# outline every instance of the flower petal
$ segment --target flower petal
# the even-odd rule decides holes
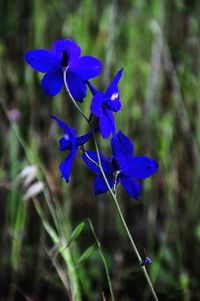
[[[99,92],[95,94],[92,100],[92,103],[90,107],[91,111],[94,115],[98,117],[102,115],[103,113],[102,108],[102,104],[104,100],[104,94],[100,92]]]
[[[74,41],[69,39],[60,39],[62,40],[58,40],[53,44],[53,48],[52,46],[53,53],[55,53],[57,57],[61,64],[63,53],[63,52],[67,52],[68,58],[68,64],[74,60],[77,60],[78,58],[81,54],[81,49],[78,44]]]
[[[59,151],[64,151],[68,149],[71,149],[72,147],[71,139],[70,139],[68,135],[67,134],[67,138],[66,135],[63,136],[65,137],[60,138],[59,143]]]
[[[86,81],[87,84],[93,96],[97,93],[99,92],[90,81]]]
[[[97,59],[91,56],[84,56],[79,58],[71,64],[70,64],[69,68],[74,72],[79,74],[83,80],[87,80],[95,77],[101,73],[102,66],[101,62]]]
[[[121,169],[132,157],[133,151],[134,153],[134,148],[131,140],[120,131],[111,139],[112,152],[120,168]]]
[[[93,133],[91,131],[86,134],[76,138],[76,144],[79,145],[83,145],[84,144],[92,137]]]
[[[55,55],[50,51],[41,49],[36,49],[38,50],[31,50],[26,52],[25,56],[24,56],[28,64],[37,71],[42,72],[48,72],[54,69],[59,68],[59,63]]]
[[[110,110],[114,112],[117,112],[121,110],[121,102],[119,97],[119,93],[117,91],[116,93],[112,95],[114,99],[115,100],[110,100],[106,102],[106,107]]]
[[[129,195],[137,200],[139,200],[139,198],[142,188],[141,190],[141,186],[140,183],[139,183],[128,177],[121,174],[120,175],[120,179],[121,185],[125,188]]]
[[[82,80],[79,76],[79,75],[75,73],[70,70],[68,70],[66,74],[66,79],[69,90],[73,97],[75,101],[83,102],[83,100],[86,96],[86,83],[82,81]]]
[[[75,158],[77,150],[76,141],[75,142],[76,133],[74,129],[72,128],[70,129],[71,133],[71,146],[72,150],[68,156],[60,165],[60,169],[62,176],[62,178],[63,176],[68,184],[69,181],[70,173],[73,160]]]
[[[113,94],[118,92],[118,86],[117,88],[118,83],[121,78],[123,72],[123,68],[121,68],[117,73],[107,89],[105,95],[106,98],[111,98]]]
[[[97,164],[98,164],[98,159],[97,155],[95,151],[87,151],[86,154],[82,154],[82,157],[87,166],[92,170],[98,174],[100,173],[100,170]],[[104,155],[100,153],[100,158],[103,169],[106,175],[107,174],[112,174],[114,171],[114,169],[112,165],[109,160]],[[92,162],[91,161],[88,157],[92,159],[92,161],[96,162],[96,164]]]
[[[102,135],[104,139],[108,138],[111,133],[114,135],[116,130],[115,124],[114,117],[111,111],[104,109],[103,112],[103,114],[99,117],[99,121],[100,129]]]
[[[62,137],[59,141],[59,150],[62,151],[73,148],[72,147],[72,141],[71,137],[73,136],[74,130],[75,129],[72,129],[64,122],[56,117],[57,116],[51,115],[51,118],[56,120],[59,127],[60,126],[64,131],[64,137]]]
[[[59,126],[66,132],[70,133],[70,129],[68,125],[64,122],[55,116],[53,115],[51,115],[51,118],[57,121],[58,126]]]
[[[100,174],[100,170],[98,166],[98,161],[97,156],[95,151],[87,151],[85,155],[85,153],[82,154],[82,158],[83,160],[89,168],[93,171],[98,174],[99,172]],[[92,162],[93,161],[95,162]]]
[[[76,140],[76,133],[75,129],[71,128],[70,129],[70,135],[72,143],[72,151],[75,156],[76,154],[77,149]]]
[[[122,173],[127,176],[130,176],[137,179],[143,179],[148,177],[155,173],[158,168],[158,163],[154,160],[145,156],[135,156],[128,160],[127,163],[121,170]]]
[[[108,190],[108,188],[102,175],[97,175],[94,181],[94,183],[95,195],[102,194],[102,193],[106,193]],[[111,188],[113,187],[114,182],[113,178],[113,174],[109,174],[107,175],[106,176],[106,177],[108,181]]]
[[[60,165],[61,177],[64,177],[65,180],[68,184],[69,180],[70,174],[73,160],[75,157],[74,153],[72,151],[67,157]]]
[[[42,80],[41,84],[44,91],[45,95],[50,96],[54,96],[59,93],[64,83],[61,69],[57,69],[53,71],[51,71],[45,74]]]
[[[76,144],[78,145],[82,145],[86,143],[92,136],[93,135],[92,131],[88,132],[87,134],[80,136],[76,138]],[[94,130],[95,133],[99,131],[99,127],[95,127]]]

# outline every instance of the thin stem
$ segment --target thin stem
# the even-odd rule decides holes
[[[118,180],[118,176],[120,172],[118,171],[116,172],[115,172],[114,176],[114,180],[113,191],[116,196],[117,196],[117,188]]]
[[[69,250],[69,249],[64,250],[63,248],[59,248],[61,241],[64,246],[67,243],[64,241],[64,237],[60,242],[60,238],[48,222],[45,217],[42,210],[41,206],[39,202],[36,198],[32,198],[37,212],[46,231],[47,232],[54,243],[54,245],[57,245],[59,250],[60,255],[62,256],[67,266],[68,270],[68,274],[70,285],[70,295],[72,294],[72,298],[70,297],[70,299],[80,301],[82,300],[81,293],[79,286],[77,274],[74,268],[74,265],[71,254]]]
[[[101,258],[103,262],[105,270],[108,283],[111,296],[112,301],[115,301],[114,295],[112,287],[111,280],[109,274],[108,268],[105,258],[101,249],[101,245],[98,239],[93,226],[91,221],[89,220],[91,219],[87,219],[92,232],[97,244]]]
[[[85,149],[82,148],[83,153],[84,153],[88,160],[98,167],[99,167],[99,164],[90,157]]]
[[[78,105],[76,101],[75,101],[68,88],[68,86],[66,80],[66,70],[63,70],[63,75],[65,87],[73,103],[83,117],[87,122],[91,129],[93,134],[94,142],[98,160],[99,168],[106,184],[108,188],[110,195],[113,201],[119,217],[126,232],[133,249],[137,257],[139,264],[143,272],[148,284],[153,296],[155,301],[158,301],[158,299],[145,266],[141,266],[141,264],[143,261],[141,258],[137,248],[132,237],[128,227],[124,218],[117,199],[116,194],[115,194],[110,186],[105,174],[101,163],[100,154],[98,146],[95,132],[90,120],[84,113]]]
[[[31,166],[37,166],[39,173],[38,175],[38,171],[35,176],[38,181],[42,180],[41,177],[46,175],[46,173],[43,167],[44,166],[39,165],[35,163],[36,161],[34,154],[26,145],[24,141],[20,135],[19,132],[18,128],[17,128],[15,123],[11,121],[9,117],[3,100],[0,100],[0,103],[5,114],[10,123],[11,128],[18,140],[26,155],[26,157]],[[50,201],[50,197],[48,193],[47,189],[43,189],[42,192],[44,196],[46,202],[55,225],[58,233],[61,234],[60,230],[59,219],[55,210],[54,211],[54,206],[52,202]],[[49,185],[49,189],[51,188]]]
[[[117,200],[116,196],[114,195],[113,199],[115,207],[116,207],[118,214],[126,232],[130,241],[134,251],[138,259],[139,264],[143,272],[149,286],[153,296],[156,301],[158,301],[158,299],[153,286],[151,282],[150,278],[148,274],[145,266],[141,266],[142,260],[135,244],[130,232],[124,218]]]
[[[36,198],[32,198],[37,212],[45,229],[51,238],[55,245],[60,241],[60,237],[65,237],[61,230],[61,225],[60,227],[59,219],[52,203],[51,204],[50,196],[46,188],[42,190],[43,194],[51,215],[53,219],[57,232],[54,231],[54,230],[46,220],[45,216],[44,216],[39,202]],[[71,253],[67,250],[60,250],[61,257],[63,257],[69,271],[68,274],[70,280],[70,284],[71,292],[74,295],[73,300],[82,301],[81,292],[79,287],[79,283],[77,275],[75,271]],[[4,112],[10,123],[11,128],[15,134],[26,155],[27,160],[31,165],[35,165],[35,161],[34,154],[29,150],[24,141],[20,135],[18,130],[15,125],[10,119],[7,113],[7,111],[3,101],[0,98],[0,104],[3,108]],[[36,178],[38,181],[41,180],[41,175],[45,176],[45,169],[41,166],[37,165],[40,171],[39,176],[37,173]]]
[[[69,90],[66,80],[66,74],[67,70],[65,68],[63,71],[63,77],[64,83],[66,90],[72,101],[74,105],[80,113],[90,126],[91,127],[89,118],[87,117],[78,105],[76,101],[74,99],[70,91]]]
[[[93,115],[94,114],[90,113],[89,120],[89,122],[92,122]]]

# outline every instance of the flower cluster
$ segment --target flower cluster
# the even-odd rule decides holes
[[[93,95],[90,108],[91,112],[91,116],[96,116],[99,121],[99,127],[95,130],[92,124],[91,117],[87,119],[92,130],[84,135],[77,137],[75,129],[71,128],[64,122],[54,116],[51,116],[63,131],[63,136],[59,141],[59,151],[68,151],[67,157],[60,165],[61,174],[68,184],[72,163],[79,148],[83,152],[82,157],[84,162],[90,169],[96,173],[96,177],[94,181],[94,189],[96,195],[107,192],[109,188],[104,179],[105,176],[110,187],[115,194],[119,183],[124,187],[130,196],[138,200],[141,193],[141,187],[139,180],[147,178],[157,171],[158,165],[156,161],[145,156],[133,156],[134,148],[132,141],[120,131],[116,132],[116,127],[113,113],[121,111],[121,101],[118,88],[118,84],[122,76],[123,68],[119,70],[105,92],[98,91],[92,84],[90,80],[101,73],[101,62],[96,58],[89,56],[81,56],[81,49],[77,43],[69,39],[59,40],[54,43],[51,51],[40,49],[27,51],[25,58],[28,64],[37,71],[45,73],[41,84],[46,96],[53,96],[59,93],[64,84],[73,101],[81,103],[86,96],[87,86]],[[101,152],[99,155],[99,161],[97,151],[87,151],[84,145],[95,133],[96,131],[100,131],[105,140],[112,135],[110,142],[112,150],[112,156],[106,158]]]
[[[140,184],[137,180],[143,179],[148,177],[152,175],[157,169],[158,165],[156,161],[145,156],[133,156],[134,148],[131,140],[120,131],[115,135],[111,138],[112,156],[109,158],[105,158],[101,153],[101,161],[104,172],[111,188],[120,183],[126,190],[130,196],[138,200],[139,196],[141,192],[141,188]],[[96,153],[97,152],[91,151],[86,154],[82,155],[83,159],[87,165],[92,170],[97,173],[94,183],[95,195],[106,192],[108,189],[103,178],[99,168],[97,165],[98,161]]]

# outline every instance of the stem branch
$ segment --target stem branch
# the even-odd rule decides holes
[[[106,184],[108,188],[110,195],[113,201],[119,217],[121,221],[129,240],[138,260],[140,266],[143,272],[148,284],[153,296],[155,301],[158,301],[158,299],[145,266],[141,266],[142,260],[129,230],[121,210],[115,193],[110,186],[105,174],[101,163],[100,154],[94,129],[92,124],[91,122],[91,118],[88,118],[81,109],[76,102],[70,92],[66,81],[66,70],[64,70],[63,73],[64,84],[67,92],[69,95],[74,105],[75,106],[86,121],[90,127],[93,134],[94,142],[98,160],[99,168]]]

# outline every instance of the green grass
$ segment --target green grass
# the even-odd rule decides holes
[[[78,224],[90,217],[107,262],[116,300],[150,300],[149,290],[137,266],[137,260],[132,255],[128,242],[107,196],[95,198],[93,192],[93,175],[83,166],[80,154],[73,165],[72,173],[69,186],[60,179],[59,165],[65,156],[57,151],[57,138],[61,136],[49,115],[54,114],[65,120],[79,132],[83,133],[88,130],[87,125],[74,110],[64,92],[52,98],[45,97],[41,89],[40,82],[42,76],[26,65],[23,56],[27,49],[50,48],[54,40],[65,37],[75,39],[82,48],[83,55],[92,55],[100,58],[103,64],[103,75],[93,81],[100,89],[105,89],[108,82],[123,65],[124,71],[120,84],[120,92],[124,110],[116,115],[117,128],[130,136],[134,142],[136,154],[145,154],[159,161],[159,172],[143,184],[143,193],[139,204],[129,198],[123,189],[119,190],[120,203],[131,232],[141,253],[145,247],[154,261],[148,268],[160,300],[196,300],[200,299],[198,258],[200,240],[199,231],[199,192],[200,105],[199,30],[200,4],[197,0],[190,3],[185,1],[115,1],[111,2],[86,0],[74,1],[10,1],[0,0],[1,25],[0,30],[0,112],[1,116],[0,131],[1,144],[0,151],[0,227],[2,234],[0,238],[0,277],[1,281],[0,300],[17,300],[21,295],[49,300],[109,300],[110,296],[108,284],[101,259],[97,249],[79,268],[75,268],[79,258],[87,248],[95,243],[92,233],[87,227],[68,249],[63,247]],[[40,181],[45,185],[43,191],[25,202],[23,197],[29,188],[18,182],[17,177],[24,168],[30,165],[37,166],[38,172],[31,185]],[[9,111],[17,107],[22,117],[16,122],[8,120]],[[99,137],[100,148],[106,153],[110,153],[109,143]],[[91,98],[89,93],[81,108],[88,114]],[[48,256],[51,250],[55,256]],[[92,148],[91,142],[87,148]],[[45,289],[46,295],[41,295]]]

